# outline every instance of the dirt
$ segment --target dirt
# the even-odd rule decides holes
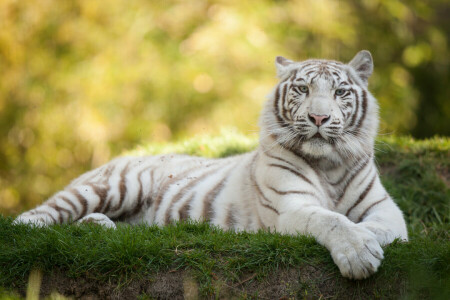
[[[67,297],[79,299],[135,299],[144,294],[156,299],[184,299],[183,279],[184,275],[184,271],[157,273],[153,278],[132,280],[120,287],[116,281],[104,282],[85,277],[70,278],[62,270],[55,270],[50,274],[44,274],[40,287],[40,295],[42,298],[56,293]],[[21,296],[26,296],[26,287],[22,287],[18,291]]]
[[[372,280],[364,281],[351,281],[335,275],[322,268],[308,265],[297,268],[280,269],[259,279],[256,273],[245,273],[237,280],[228,280],[223,276],[213,274],[208,296],[201,297],[199,285],[190,271],[168,271],[159,273],[147,279],[133,279],[120,286],[112,281],[106,282],[90,279],[86,277],[70,278],[62,270],[55,270],[50,274],[43,275],[40,287],[40,297],[44,297],[57,294],[72,298],[81,299],[197,299],[284,299],[353,299],[356,291],[359,298],[364,299],[371,298],[379,285]],[[20,296],[26,296],[26,286],[18,290]],[[399,285],[395,285],[396,290]]]

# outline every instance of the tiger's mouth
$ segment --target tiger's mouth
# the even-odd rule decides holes
[[[334,144],[335,142],[335,138],[329,137],[324,135],[318,131],[312,137],[308,139],[309,142],[315,145],[317,145]]]
[[[309,141],[317,143],[327,143],[328,141],[328,137],[324,136],[323,134],[318,131],[313,135],[313,136],[308,139]]]
[[[317,133],[312,136],[312,137],[307,140],[311,145],[320,146],[327,144],[328,144],[328,140],[324,137],[318,132]]]

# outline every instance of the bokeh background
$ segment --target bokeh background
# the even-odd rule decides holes
[[[257,135],[258,115],[268,93],[276,82],[273,60],[277,54],[296,60],[319,57],[348,61],[361,49],[371,50],[375,62],[375,72],[370,81],[370,89],[380,102],[382,119],[380,134],[407,134],[420,138],[436,135],[450,135],[449,35],[450,27],[450,8],[447,0],[409,1],[387,0],[211,1],[192,0],[176,1],[119,0],[111,1],[82,0],[1,0],[0,5],[0,214],[15,214],[42,201],[81,173],[105,162],[124,151],[145,143],[167,141],[202,134],[219,134],[224,129]]]

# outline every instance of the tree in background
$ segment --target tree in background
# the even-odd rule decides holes
[[[201,133],[218,134],[221,127],[234,126],[244,133],[257,133],[258,116],[266,95],[276,82],[273,61],[277,54],[297,60],[318,57],[347,61],[360,49],[369,49],[374,57],[376,71],[370,81],[370,88],[381,104],[381,134],[411,134],[417,137],[450,134],[449,75],[449,7],[446,1],[351,0],[255,1],[147,1],[143,0],[106,2],[93,0],[67,1],[45,0],[3,0],[0,7],[0,212],[14,213],[34,205],[64,186],[74,177],[105,162],[122,151],[143,143],[173,139]]]

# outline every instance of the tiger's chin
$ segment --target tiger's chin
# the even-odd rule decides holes
[[[321,137],[317,137],[315,136],[303,142],[301,147],[301,151],[305,154],[312,157],[327,157],[333,154],[333,149],[334,151],[332,144],[328,141]]]

